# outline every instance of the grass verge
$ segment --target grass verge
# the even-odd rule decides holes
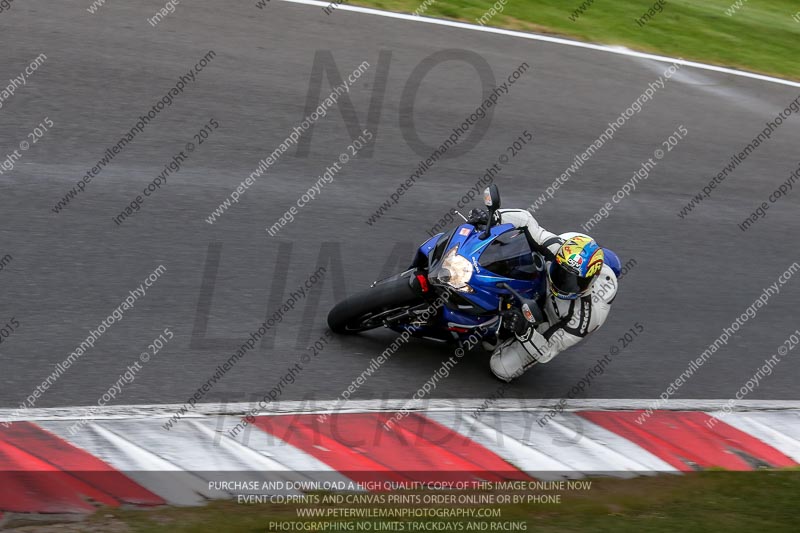
[[[800,470],[733,472],[712,471],[682,476],[666,475],[625,480],[605,478],[592,479],[590,490],[541,492],[537,494],[561,494],[561,502],[544,504],[488,505],[476,507],[501,509],[501,518],[461,519],[369,519],[370,529],[359,529],[353,518],[298,519],[296,510],[300,505],[238,504],[233,501],[218,501],[200,508],[168,508],[148,510],[101,510],[82,523],[70,525],[37,526],[29,531],[43,532],[56,531],[158,533],[194,533],[223,531],[233,533],[283,531],[312,531],[296,525],[303,522],[326,520],[339,522],[339,529],[318,529],[318,531],[469,531],[467,521],[480,521],[525,524],[528,532],[555,533],[605,531],[619,533],[665,532],[702,533],[713,531],[736,533],[797,531],[797,503],[800,499]],[[302,505],[306,508],[378,508],[387,506],[330,504]],[[435,524],[429,529],[415,529],[409,522]],[[403,524],[381,529],[376,526],[395,520]],[[287,524],[286,529],[269,525],[275,521]],[[340,524],[353,523],[352,530]],[[25,532],[29,528],[21,527],[18,532]],[[431,505],[412,505],[417,508]]]
[[[345,3],[407,13],[420,9],[423,16],[445,18],[475,23],[488,13],[490,17],[483,19],[485,25],[544,33],[556,34],[584,41],[625,46],[637,50],[704,62],[796,80],[800,80],[800,64],[797,44],[800,37],[800,5],[794,0],[509,0],[503,5],[498,1],[478,0],[345,0]],[[502,7],[502,11],[491,17],[492,6]],[[654,14],[641,25],[636,22],[649,13]],[[334,10],[329,16],[337,16]]]

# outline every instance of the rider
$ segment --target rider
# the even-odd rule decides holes
[[[496,347],[490,361],[491,371],[499,378],[506,381],[516,378],[536,363],[547,363],[562,351],[576,344],[601,326],[606,320],[617,291],[617,275],[608,263],[618,263],[617,256],[605,257],[604,250],[589,236],[578,233],[568,233],[558,236],[542,228],[528,211],[517,209],[498,210],[503,223],[510,223],[519,228],[525,228],[531,238],[533,247],[545,257],[548,289],[538,321],[531,315],[527,320],[519,309],[513,308],[503,311],[503,327],[514,336]]]

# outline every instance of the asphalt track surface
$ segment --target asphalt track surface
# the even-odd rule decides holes
[[[0,178],[0,254],[14,257],[0,274],[0,323],[14,318],[20,325],[0,346],[0,407],[16,407],[160,263],[168,269],[154,287],[36,402],[38,407],[94,404],[167,326],[176,336],[123,390],[113,404],[183,403],[280,303],[322,263],[329,274],[277,329],[271,341],[245,356],[202,401],[248,401],[267,392],[325,331],[325,315],[337,299],[402,266],[428,231],[526,128],[536,139],[497,176],[506,207],[526,207],[666,69],[666,64],[597,51],[343,11],[327,15],[317,7],[273,1],[262,11],[249,2],[223,7],[210,1],[185,3],[153,29],[147,22],[163,2],[109,3],[92,16],[85,9],[90,2],[19,0],[0,17],[4,53],[0,56],[0,80],[18,75],[32,59],[45,52],[47,60],[0,110],[0,157],[13,151],[46,116],[56,125]],[[561,398],[637,320],[646,329],[579,398],[654,398],[799,257],[798,193],[772,205],[767,216],[744,234],[736,226],[796,168],[800,121],[793,116],[684,221],[675,214],[799,92],[796,88],[685,67],[536,214],[542,225],[557,232],[575,230],[615,193],[681,124],[690,133],[592,233],[599,241],[637,264],[623,281],[609,321],[589,341],[525,375],[505,390],[505,397]],[[400,102],[407,80],[422,60],[446,49],[470,51],[484,59],[498,83],[525,61],[531,67],[496,106],[485,135],[467,154],[440,161],[374,226],[364,220],[415,170],[420,157],[403,138],[400,117],[411,112]],[[303,119],[316,52],[329,50],[343,76],[367,60],[371,66],[349,93],[361,125],[365,125],[381,51],[392,52],[372,157],[356,157],[274,238],[265,233],[352,141],[338,107],[317,122],[307,157],[290,150],[213,226],[204,220]],[[795,278],[676,394],[675,398],[730,398],[789,334],[799,327],[800,278]],[[413,101],[416,132],[428,145],[437,145],[481,103],[481,83],[473,66],[450,60],[430,70]],[[394,337],[386,331],[335,340],[281,394],[283,400],[334,399]],[[410,397],[453,350],[415,340],[404,347],[359,389],[356,399]],[[50,210],[75,182],[210,49],[217,55],[196,79],[59,214]],[[470,353],[430,395],[434,398],[482,398],[498,390],[483,352]],[[135,215],[118,227],[112,220],[213,117],[221,126]],[[796,400],[800,363],[794,351],[747,399]],[[197,332],[203,280],[208,279],[209,247],[220,258],[204,335]],[[286,272],[286,294],[270,294]],[[341,261],[322,261],[327,252],[340,253]]]

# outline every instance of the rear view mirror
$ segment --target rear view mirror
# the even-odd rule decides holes
[[[487,208],[491,211],[495,211],[500,208],[501,202],[500,197],[499,190],[496,184],[492,184],[484,190],[484,202]]]
[[[489,237],[491,228],[494,222],[495,217],[494,215],[500,206],[500,197],[499,190],[496,184],[493,183],[484,190],[484,202],[489,211],[489,219],[484,232],[478,237],[482,240]]]

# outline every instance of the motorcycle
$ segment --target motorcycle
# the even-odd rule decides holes
[[[409,269],[394,276],[373,283],[369,289],[343,300],[333,307],[328,316],[328,325],[334,333],[353,334],[385,326],[400,333],[407,331],[411,336],[442,342],[454,341],[463,342],[479,333],[481,338],[501,340],[510,334],[502,329],[503,312],[519,305],[527,321],[534,323],[542,321],[544,317],[541,310],[547,286],[545,267],[550,252],[533,241],[526,228],[517,228],[501,221],[499,188],[494,183],[484,191],[484,202],[489,212],[483,222],[464,223],[446,232],[433,236],[418,248]]]

